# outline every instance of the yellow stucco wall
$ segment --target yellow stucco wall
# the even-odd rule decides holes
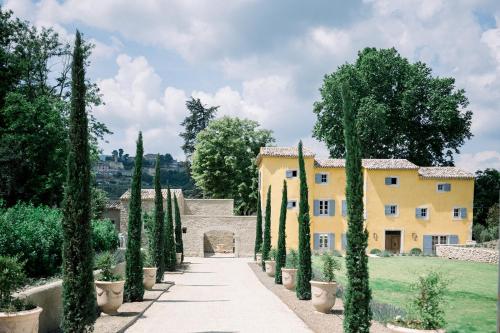
[[[458,235],[458,243],[462,244],[471,239],[473,193],[474,179],[425,179],[419,176],[417,169],[409,170],[400,169],[382,170],[364,169],[364,198],[366,214],[366,223],[369,233],[368,249],[376,248],[385,250],[385,230],[401,230],[401,252],[408,252],[415,247],[423,249],[423,235]],[[345,200],[345,168],[318,168],[314,166],[314,157],[305,158],[307,178],[309,189],[309,201],[311,216],[311,236],[315,233],[335,233],[335,249],[342,250],[342,234],[346,234],[347,226],[346,218],[342,216],[342,200]],[[265,210],[265,202],[268,186],[272,186],[271,236],[273,246],[277,245],[279,218],[283,179],[287,180],[288,190],[288,200],[297,200],[297,208],[287,210],[287,248],[298,248],[298,225],[297,220],[299,193],[299,177],[286,179],[286,170],[298,170],[298,159],[294,157],[278,157],[262,156],[259,163],[260,187],[263,214]],[[313,216],[313,203],[315,199],[335,200],[335,216]],[[454,220],[451,213],[454,207],[467,207],[467,218],[462,220]],[[384,206],[388,204],[398,204],[399,212],[398,217],[389,217],[385,215]],[[428,209],[429,217],[425,219],[416,219],[415,212],[416,207]],[[315,173],[326,173],[328,177],[328,184],[315,184]],[[389,176],[399,177],[399,185],[395,187],[385,185],[384,179]],[[437,183],[450,183],[452,188],[451,192],[437,192]]]

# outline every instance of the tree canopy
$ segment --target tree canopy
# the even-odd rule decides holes
[[[454,165],[454,153],[459,153],[459,148],[473,135],[470,131],[472,112],[466,109],[469,103],[464,90],[455,88],[455,79],[450,77],[433,77],[431,68],[422,62],[411,63],[393,48],[389,49],[366,48],[359,52],[357,60],[352,64],[344,64],[334,72],[325,76],[320,92],[322,99],[314,104],[314,112],[317,118],[313,133],[314,137],[326,144],[332,157],[340,158],[347,156],[343,133],[341,87],[341,82],[347,78],[352,82],[351,92],[352,100],[363,158],[405,158],[420,166],[441,165]]]
[[[257,168],[255,163],[260,147],[268,145],[274,142],[271,131],[259,128],[259,124],[251,120],[227,117],[211,121],[208,127],[197,135],[195,150],[193,157],[192,175],[198,187],[202,189],[204,196],[212,198],[233,198],[235,202],[235,209],[240,214],[247,215],[255,212],[257,201]]]

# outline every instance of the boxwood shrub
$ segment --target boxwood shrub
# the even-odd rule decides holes
[[[418,256],[422,255],[422,250],[419,248],[412,248],[409,253],[410,255],[414,256]]]
[[[370,254],[379,255],[380,255],[382,251],[379,249],[375,248],[371,250],[370,253]]]
[[[114,251],[119,245],[119,241],[118,234],[111,220],[107,219],[101,220],[92,220],[92,242],[95,253],[96,252]]]

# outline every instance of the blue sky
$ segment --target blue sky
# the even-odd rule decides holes
[[[315,119],[311,106],[318,97],[323,75],[334,71],[341,63],[354,61],[358,50],[367,47],[396,47],[401,54],[413,61],[422,60],[432,67],[435,75],[456,77],[457,87],[465,89],[474,115],[472,129],[474,137],[464,145],[461,155],[456,158],[458,166],[471,170],[488,167],[500,168],[500,5],[498,1],[383,0],[347,1],[275,1],[253,0],[231,1],[173,0],[169,1],[137,0],[4,0],[3,6],[13,10],[16,16],[29,20],[37,26],[51,26],[70,41],[77,27],[96,45],[88,74],[99,83],[106,104],[93,112],[115,132],[102,147],[106,153],[120,147],[133,155],[137,130],[143,130],[145,140],[145,151],[149,153],[171,153],[182,160],[180,123],[187,114],[184,104],[191,94],[209,105],[220,105],[219,115],[239,116],[256,120],[265,128],[273,130],[279,145],[294,145],[301,139],[321,156],[327,154],[324,146],[310,137]]]

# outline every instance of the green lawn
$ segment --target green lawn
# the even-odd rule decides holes
[[[497,278],[498,270],[497,265],[457,261],[433,257],[392,257],[388,258],[369,258],[370,282],[374,299],[379,302],[387,303],[404,308],[412,294],[410,287],[418,275],[430,269],[435,269],[444,273],[450,279],[449,290],[447,297],[446,311],[447,329],[449,333],[464,332],[479,332],[483,333],[495,332],[496,326],[496,306]],[[339,282],[345,285],[346,281],[344,262],[342,258],[342,270],[338,275]],[[315,268],[319,268],[318,256],[313,259]]]

